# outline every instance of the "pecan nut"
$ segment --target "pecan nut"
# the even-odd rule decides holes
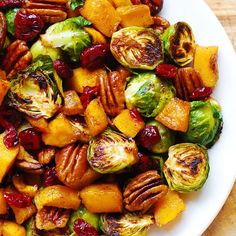
[[[162,183],[162,180],[158,173],[154,170],[150,170],[137,176],[133,179],[130,182],[126,187],[124,193],[123,192],[124,200],[124,204],[126,209],[130,211],[140,211],[145,212],[159,199],[163,197],[167,193],[168,189],[168,187]]]
[[[161,33],[165,31],[170,25],[170,22],[164,18],[160,16],[154,16],[153,18],[152,16],[154,23],[152,26],[153,29],[156,30],[160,31]]]
[[[44,21],[45,22],[52,23],[50,24],[65,20],[67,17],[67,13],[66,4],[68,0],[26,0],[23,6],[28,12],[39,15]]]
[[[194,68],[190,67],[184,67],[186,68],[182,68],[178,69],[177,75],[175,78],[174,83],[176,88],[177,96],[182,99],[188,101],[190,100],[190,96],[193,92],[195,90],[198,88],[204,87],[203,86],[202,80],[200,75]]]
[[[39,163],[44,164],[49,164],[51,160],[55,157],[56,151],[57,150],[53,147],[47,147],[45,148],[41,151],[38,153],[38,159]]]
[[[4,15],[1,11],[0,13],[0,50],[3,48],[5,41],[7,29],[6,20]]]
[[[24,69],[31,63],[32,59],[32,55],[25,41],[19,40],[17,40],[10,44],[8,48],[7,47],[6,55],[3,59],[2,66],[4,70],[5,70],[7,74],[7,78],[9,78],[11,77],[19,71]]]

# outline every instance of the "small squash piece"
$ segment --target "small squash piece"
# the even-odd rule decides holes
[[[48,127],[48,123],[46,119],[42,117],[38,119],[35,119],[27,116],[27,120],[34,128],[40,132],[47,132]]]
[[[92,43],[94,44],[98,44],[107,43],[107,41],[105,37],[98,31],[95,29],[91,27],[84,27],[83,29],[90,35],[92,39]]]
[[[61,208],[70,209],[77,209],[79,208],[81,201],[78,192],[68,187],[61,185],[54,185],[45,188],[39,191],[34,198],[35,204],[38,210],[40,210],[45,206],[49,206]]]
[[[86,187],[81,190],[80,195],[82,202],[89,211],[95,213],[102,213],[117,212],[121,212],[122,210],[122,194],[117,184],[111,183],[100,183],[98,184],[93,184]]]
[[[8,214],[7,213],[7,204],[4,198],[4,189],[2,188],[0,188],[0,215]]]
[[[8,91],[10,87],[10,82],[6,80],[2,79],[0,79],[0,105],[1,105],[4,99],[4,98]]]
[[[121,18],[121,24],[123,27],[136,26],[143,27],[147,27],[151,26],[154,22],[150,12],[150,8],[147,5],[143,4],[138,4],[140,5],[122,6],[117,8],[116,10],[119,15]]]
[[[133,5],[131,1],[132,0],[112,0],[116,8],[124,6],[132,6]]]
[[[168,128],[177,131],[186,132],[188,128],[189,123],[190,103],[186,101],[184,101],[175,97],[170,100],[163,109],[156,117],[155,119],[164,125]]]
[[[139,131],[145,126],[144,122],[141,120],[136,119],[130,114],[130,110],[126,109],[124,110],[122,110],[122,112],[114,118],[113,122],[117,129],[126,135],[132,137],[132,138],[136,136]]]
[[[95,98],[97,99],[93,99],[88,105],[84,113],[86,123],[87,123],[89,129],[92,136],[96,136],[97,135],[101,132],[105,130],[108,124],[108,120],[105,111],[99,98]]]
[[[194,61],[194,67],[199,73],[201,77],[204,86],[209,87],[215,87],[218,79],[218,66],[217,62],[218,56],[218,47],[216,46],[210,46],[206,47],[197,45],[195,52]]]
[[[10,221],[4,221],[2,227],[2,234],[0,235],[5,236],[26,236],[26,231],[24,227],[20,225]]]
[[[114,32],[115,32],[121,20],[118,14],[115,10],[115,9],[112,5],[108,0],[86,0],[83,7],[80,10],[81,15],[88,20],[93,23],[94,27],[97,29],[107,37],[111,37],[113,33]]]
[[[185,206],[184,202],[180,197],[178,193],[174,191],[168,190],[167,194],[163,197],[157,201],[154,207],[154,216],[156,224],[159,227],[161,227],[166,224],[175,219],[181,212],[185,210]]]

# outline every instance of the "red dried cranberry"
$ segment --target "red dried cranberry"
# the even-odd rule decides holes
[[[196,88],[192,93],[190,96],[190,100],[202,100],[209,97],[212,93],[213,92],[212,88],[208,87],[199,87],[201,88]]]
[[[86,86],[85,88],[84,86],[83,93],[80,98],[82,104],[85,109],[86,109],[86,108],[92,99],[94,99],[98,94],[98,92],[99,90],[97,86],[92,87]]]
[[[141,153],[138,153],[139,158],[139,162],[133,166],[134,168],[134,172],[137,173],[143,173],[149,170],[156,169],[157,167],[152,159],[148,157],[148,156]]]
[[[161,77],[164,78],[170,79],[174,79],[175,78],[177,74],[177,70],[178,70],[176,66],[169,64],[161,64],[157,66],[155,70],[156,74]]]
[[[18,207],[20,208],[24,208],[31,205],[32,203],[32,199],[27,195],[22,193],[16,192],[5,192],[4,194],[4,198],[9,205],[12,206]]]
[[[153,145],[159,142],[160,142],[161,138],[158,130],[156,126],[151,125],[147,125],[138,133],[137,138],[137,140],[140,145],[146,148],[151,148],[152,146]]]
[[[22,9],[18,11],[15,17],[14,23],[15,29],[15,34],[16,38],[28,42],[32,40],[37,36],[38,36],[44,26],[44,23],[40,16],[32,13],[27,12],[27,10],[23,9]]]
[[[129,110],[130,114],[131,117],[135,120],[139,122],[142,122],[143,121],[141,116],[139,112],[138,112],[136,108],[131,108],[133,109]]]
[[[73,76],[73,72],[69,65],[62,60],[60,59],[56,59],[58,60],[53,61],[53,66],[59,76],[63,79],[69,79]]]
[[[91,225],[82,219],[77,219],[74,223],[73,227],[75,232],[78,236],[97,236],[99,235],[96,229]]]
[[[46,186],[50,186],[58,184],[59,182],[56,175],[56,171],[55,167],[51,167],[51,168],[48,167],[44,173],[43,176],[43,185]]]
[[[104,63],[105,58],[110,55],[110,45],[108,44],[98,44],[87,48],[82,52],[81,57],[81,66],[86,68],[93,69],[94,69],[100,66]]]
[[[41,146],[41,141],[40,136],[36,131],[34,128],[29,128],[20,132],[19,135],[20,144],[27,150],[39,150]]]
[[[1,0],[0,5],[0,9],[11,8],[19,7],[22,6],[23,2],[23,0]]]

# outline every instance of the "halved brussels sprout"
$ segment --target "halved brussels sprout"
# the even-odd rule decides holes
[[[143,215],[127,213],[123,213],[125,214],[104,214],[100,216],[100,227],[103,232],[107,235],[128,236],[144,236],[146,235],[149,228],[154,222],[153,216],[149,215]]]
[[[193,60],[195,47],[195,42],[191,27],[186,23],[184,22],[179,22],[171,26],[166,29],[162,36],[162,38],[164,45],[165,54],[178,65],[180,66],[184,66],[188,64]]]
[[[113,33],[110,46],[111,51],[116,60],[124,66],[135,69],[141,69],[152,70],[159,64],[163,62],[164,56],[164,52],[162,42],[157,34],[151,29],[141,27],[137,27],[133,26],[134,27],[130,27],[124,28],[114,33]]]
[[[163,79],[159,79],[154,73],[150,72],[142,73],[133,76],[130,80],[125,91],[125,98],[127,107],[130,109],[134,107],[145,117],[155,117],[163,108],[167,104],[169,100],[175,96],[175,89],[173,85],[168,81]]]
[[[207,149],[203,146],[191,143],[181,143],[170,147],[168,154],[169,156],[164,165],[163,171],[166,179],[171,190],[174,190],[180,192],[190,192],[195,191],[201,188],[204,184],[208,176],[209,171],[208,156]]]
[[[190,112],[189,127],[186,133],[181,133],[181,136],[185,142],[199,143],[208,147],[212,146],[218,139],[221,131],[222,130],[223,122],[222,115],[221,113],[219,104],[214,100],[210,100],[208,101],[194,101],[190,103],[191,107]]]
[[[138,150],[134,140],[131,138],[110,129],[107,129],[102,133],[94,138],[90,141],[87,156],[88,161],[91,167],[96,171],[103,174],[116,172],[134,164],[138,161]]]
[[[152,152],[157,153],[163,153],[167,152],[170,146],[174,145],[175,141],[175,133],[160,123],[160,122],[154,120],[147,122],[147,125],[151,125],[156,126],[158,130],[161,137],[161,141],[153,145],[150,149]]]
[[[24,70],[17,73],[11,80],[11,86],[8,93],[9,101],[9,105],[26,114],[32,117],[37,118],[43,117],[48,118],[52,117],[55,113],[59,109],[63,102],[63,97],[59,89],[60,86],[58,78],[55,78],[55,74],[53,68],[53,64],[51,58],[48,56],[39,56],[33,63]]]

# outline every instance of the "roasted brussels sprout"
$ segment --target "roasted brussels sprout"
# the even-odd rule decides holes
[[[152,152],[157,153],[163,153],[167,152],[170,146],[174,145],[175,141],[175,133],[163,125],[159,122],[154,120],[147,122],[147,125],[153,125],[157,127],[161,138],[160,142],[157,143],[153,145],[150,149]]]
[[[192,61],[194,56],[195,42],[191,27],[186,23],[184,22],[179,22],[171,26],[166,29],[162,36],[162,38],[164,45],[164,50],[166,55],[175,63],[180,66],[184,66],[188,64]]]
[[[84,49],[89,46],[92,42],[90,37],[89,34],[82,29],[84,26],[88,26],[92,24],[91,23],[80,16],[81,17],[76,17],[70,18],[64,21],[56,23],[49,27],[44,35],[41,35],[42,44],[46,47],[59,48],[64,51],[67,52],[72,62],[78,62],[80,58],[80,56]]]
[[[151,29],[140,27],[128,27],[120,30],[114,33],[113,33],[110,46],[111,51],[116,60],[124,66],[135,69],[141,69],[152,70],[159,64],[163,61],[164,56],[164,52],[162,42],[157,34]]]
[[[166,179],[171,190],[174,190],[180,192],[190,192],[195,191],[201,188],[204,184],[208,176],[209,171],[208,156],[207,149],[203,146],[191,143],[181,143],[170,147],[168,153],[168,158],[164,164],[163,171]]]
[[[37,58],[40,55],[49,55],[52,60],[61,59],[62,57],[62,51],[58,48],[45,47],[42,43],[42,42],[43,41],[39,40],[35,42],[30,49],[30,51],[32,54],[33,59]]]
[[[15,29],[14,22],[17,11],[18,13],[19,8],[15,8],[7,10],[5,14],[7,25],[7,30],[13,37],[15,34]]]
[[[39,231],[36,227],[35,219],[36,218],[32,217],[26,222],[26,236],[40,236],[40,229]]]
[[[74,223],[78,218],[82,219],[87,222],[91,225],[97,230],[99,230],[99,218],[98,214],[92,213],[88,211],[85,207],[81,206],[80,207],[77,211],[76,211],[72,213],[68,222],[68,224],[67,222],[70,232],[70,233],[74,233],[74,228],[73,230]]]
[[[144,236],[146,235],[149,228],[154,222],[153,216],[149,215],[142,215],[127,213],[123,213],[125,214],[104,214],[100,216],[100,227],[103,232],[107,235],[131,236]]]
[[[32,117],[37,118],[43,117],[48,118],[52,117],[58,109],[59,109],[63,102],[63,98],[61,92],[60,93],[61,82],[54,72],[52,60],[49,56],[39,56],[33,63],[24,70],[19,72],[11,78],[11,84],[8,95],[9,99],[9,105],[26,114]]]
[[[158,78],[154,73],[150,72],[142,73],[133,76],[130,80],[125,91],[125,96],[126,104],[129,109],[136,107],[141,114],[146,117],[155,117],[163,108],[168,102],[171,98],[175,96],[175,89],[173,85],[168,81],[163,80]]]
[[[102,133],[94,138],[90,141],[87,156],[87,158],[92,168],[96,171],[103,174],[107,173],[111,173],[119,171],[131,165],[136,163],[138,160],[138,151],[134,140],[133,139],[110,129],[107,129]]]
[[[222,129],[223,122],[222,115],[220,109],[220,107],[217,102],[214,100],[209,101],[194,101],[190,103],[191,107],[190,112],[189,127],[186,133],[182,133],[180,134],[184,141],[187,142],[198,143],[204,145],[208,147],[212,146],[217,140],[219,137],[220,133]]]

